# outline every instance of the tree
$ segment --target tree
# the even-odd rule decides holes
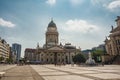
[[[0,62],[4,60],[4,57],[0,57]]]
[[[73,58],[73,62],[76,63],[85,63],[86,59],[85,59],[84,55],[79,53],[80,54],[75,55]]]
[[[11,58],[7,58],[6,61],[8,63],[13,63],[13,59]]]
[[[102,50],[94,50],[93,52],[92,50],[92,55],[96,63],[97,62],[99,63],[102,62],[102,60],[101,56],[104,55],[104,51]]]

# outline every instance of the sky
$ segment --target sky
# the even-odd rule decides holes
[[[106,36],[108,36],[111,29],[111,25],[112,25],[116,28],[116,24],[115,20],[119,15],[120,17],[120,0],[0,0],[0,36],[1,38],[6,40],[11,46],[13,42],[14,43],[18,43],[22,45],[22,56],[24,56],[24,52],[25,48],[36,48],[38,41],[41,47],[45,44],[45,33],[48,25],[51,20],[52,17],[54,19],[52,20],[56,23],[59,34],[59,43],[61,42],[63,45],[68,42],[77,47],[79,47],[83,50],[98,46],[99,44],[103,44]]]

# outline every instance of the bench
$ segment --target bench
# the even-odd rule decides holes
[[[5,72],[0,72],[0,78],[2,78],[4,76]]]

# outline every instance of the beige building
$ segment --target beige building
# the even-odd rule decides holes
[[[8,58],[9,58],[10,48],[9,44],[7,44],[7,42],[3,39],[0,38],[0,57],[3,57],[4,58],[3,62],[4,61]]]
[[[30,61],[35,62],[33,61],[37,62],[51,64],[57,64],[72,63],[72,59],[74,55],[75,56],[77,52],[75,51],[78,51],[75,46],[73,46],[69,43],[68,43],[63,46],[61,43],[59,45],[59,33],[58,33],[56,24],[53,22],[53,20],[51,20],[51,21],[48,25],[47,30],[45,34],[45,40],[46,40],[44,45],[42,46],[44,47],[40,47],[38,43],[37,46],[35,50],[35,51],[32,52],[27,49],[25,51],[25,58]],[[27,55],[28,53],[29,55],[29,56]],[[31,56],[33,57],[28,57]]]
[[[35,58],[34,58],[36,51],[36,49],[26,48],[25,51],[25,55],[24,55],[26,60],[30,61],[34,61]]]
[[[111,29],[110,34],[108,38],[106,38],[105,43],[106,50],[108,55],[110,56],[105,59],[113,62],[117,62],[120,61],[119,57],[120,59],[120,16],[118,16],[116,20],[115,20],[117,24],[117,27],[115,28],[114,29],[112,25],[112,31]]]

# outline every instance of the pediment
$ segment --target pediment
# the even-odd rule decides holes
[[[57,51],[55,50],[59,51],[63,51],[64,49],[60,47],[56,46],[54,47],[52,47],[47,50]]]

